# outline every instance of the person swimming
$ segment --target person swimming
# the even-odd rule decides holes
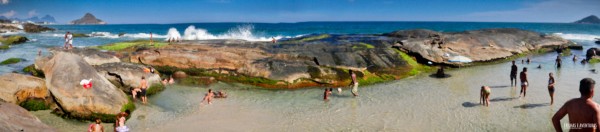
[[[174,79],[173,79],[172,75],[171,75],[168,82],[169,84],[173,84],[174,83]]]
[[[219,90],[219,91],[214,93],[215,97],[214,95],[214,98],[227,98],[227,94],[221,90]]]
[[[88,130],[88,132],[104,132],[104,128],[101,124],[101,120],[100,118],[96,118],[94,123],[90,124],[90,126]]]
[[[568,101],[556,112],[552,118],[552,122],[554,127],[556,131],[562,131],[562,125],[560,121],[564,116],[568,115],[570,131],[598,131],[598,125],[600,125],[600,109],[599,104],[592,99],[594,95],[594,89],[595,81],[590,78],[585,78],[580,81],[579,91],[581,95],[579,98],[575,98]]]
[[[490,87],[486,86],[482,86],[480,92],[480,103],[481,105],[483,101],[483,105],[487,107],[488,105],[489,107],[489,97],[491,93],[491,91]]]
[[[551,72],[549,73],[548,88],[549,94],[551,99],[551,103],[550,104],[552,105],[554,101],[555,84],[555,80],[553,76],[553,73]]]
[[[573,61],[576,62],[578,58],[577,59],[577,55],[574,55],[573,57]]]
[[[526,61],[528,65],[529,64],[530,64],[531,61],[529,57],[528,57]]]

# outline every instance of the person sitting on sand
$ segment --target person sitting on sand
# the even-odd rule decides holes
[[[562,61],[560,57],[560,55],[558,55],[555,61],[555,64],[557,68],[560,68],[561,67],[561,63]]]
[[[600,107],[592,98],[594,95],[594,89],[595,81],[590,78],[585,78],[580,81],[579,91],[582,97],[572,99],[568,101],[556,112],[552,118],[553,125],[556,131],[562,131],[562,124],[560,122],[561,119],[568,114],[570,130],[573,131],[598,131],[598,126],[600,123]]]
[[[205,96],[201,102],[199,103],[201,104],[206,100],[208,104],[212,104],[212,101],[211,103],[213,96],[214,98],[214,92],[213,94],[212,89],[209,89],[207,94],[205,94]]]
[[[480,105],[483,101],[483,105],[487,107],[488,105],[489,107],[489,97],[491,93],[491,91],[490,87],[486,86],[482,86],[480,92]]]
[[[521,89],[519,97],[520,97],[522,93],[524,98],[526,96],[526,92],[528,84],[527,75],[527,69],[528,68],[524,67],[522,72],[520,73]]]
[[[101,120],[100,118],[96,118],[94,123],[90,124],[90,126],[88,132],[104,132],[104,128],[101,124]]]
[[[516,76],[517,78],[518,67],[516,65],[514,60],[513,59],[510,73],[511,86],[513,86],[513,80],[514,82],[514,86],[517,86],[517,81]]]
[[[352,87],[351,91],[354,96],[358,96],[358,86],[359,84],[356,78],[356,75],[353,70],[349,70],[349,73],[350,71],[352,81],[349,86],[353,86]]]
[[[551,103],[550,104],[552,105],[554,101],[555,84],[555,80],[553,76],[553,74],[551,71],[549,74],[548,89],[551,100]]]

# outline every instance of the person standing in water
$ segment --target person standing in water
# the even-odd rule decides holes
[[[147,104],[147,87],[148,89],[147,80],[146,82],[145,77],[141,76],[143,77],[140,79],[142,79],[140,83],[141,95],[142,102],[143,104]]]
[[[549,74],[548,87],[548,89],[551,100],[551,105],[553,104],[554,100],[555,84],[555,80],[553,76],[553,74],[551,71]]]
[[[558,55],[555,61],[555,64],[557,68],[560,68],[561,67],[561,63],[562,61],[560,57],[560,55]]]
[[[356,78],[356,75],[353,70],[349,70],[349,73],[350,71],[352,81],[350,85],[348,86],[352,86],[352,90],[351,91],[354,96],[358,96],[358,86],[359,84]]]
[[[328,100],[330,95],[332,94],[331,90],[333,89],[331,88],[325,88],[324,95],[323,94],[323,98],[326,102]]]
[[[527,69],[528,68],[524,67],[522,72],[520,74],[521,87],[521,91],[519,97],[522,93],[524,98],[526,96],[526,92],[528,84],[527,75]]]
[[[568,101],[556,112],[552,118],[553,125],[556,131],[562,131],[562,125],[560,122],[561,119],[568,114],[569,125],[569,129],[575,131],[598,131],[598,126],[600,123],[600,107],[595,101],[591,100],[594,95],[594,89],[595,81],[590,78],[585,78],[580,81],[579,91],[582,97],[572,99]]]
[[[576,62],[578,58],[577,59],[577,55],[574,55],[573,57],[573,61]]]
[[[489,107],[489,97],[491,93],[491,88],[487,86],[482,86],[480,92],[480,105],[483,101],[483,105],[487,107],[488,105]]]
[[[515,63],[515,62],[513,59],[510,73],[511,86],[513,86],[513,83],[515,87],[516,85],[517,87],[517,81],[516,77],[517,77],[518,68]],[[513,82],[514,80],[514,83]]]

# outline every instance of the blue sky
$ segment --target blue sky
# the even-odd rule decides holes
[[[49,14],[55,17],[59,23],[65,23],[82,17],[85,13],[90,12],[100,19],[113,24],[136,23],[176,23],[199,22],[293,22],[316,21],[470,21],[493,22],[572,22],[589,15],[600,15],[600,0],[468,0],[167,0],[37,0],[0,0],[0,16],[26,18],[33,16],[42,16]]]

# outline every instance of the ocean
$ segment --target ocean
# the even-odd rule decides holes
[[[280,39],[285,39],[297,37],[305,35],[326,33],[331,34],[381,34],[399,30],[422,29],[426,29],[443,32],[459,32],[469,30],[473,30],[491,28],[515,28],[534,31],[546,34],[557,35],[581,44],[587,47],[594,46],[593,39],[600,38],[600,25],[588,24],[552,23],[510,23],[488,22],[301,22],[297,23],[192,23],[170,24],[120,24],[98,25],[45,25],[57,29],[56,31],[40,33],[30,33],[16,32],[0,34],[1,35],[24,35],[31,40],[23,44],[13,46],[8,50],[0,51],[0,60],[4,60],[12,57],[16,57],[26,59],[22,63],[0,66],[0,74],[16,71],[20,71],[25,66],[32,64],[39,49],[45,54],[47,54],[46,48],[62,46],[64,42],[63,37],[66,32],[81,33],[97,36],[85,38],[74,38],[74,46],[79,47],[102,45],[122,41],[142,39],[149,39],[151,31],[153,34],[153,38],[161,40],[166,39],[169,28],[176,28],[181,35],[183,39],[190,40],[217,39],[242,39],[252,41],[269,41],[273,38]],[[123,36],[119,37],[122,32]]]

